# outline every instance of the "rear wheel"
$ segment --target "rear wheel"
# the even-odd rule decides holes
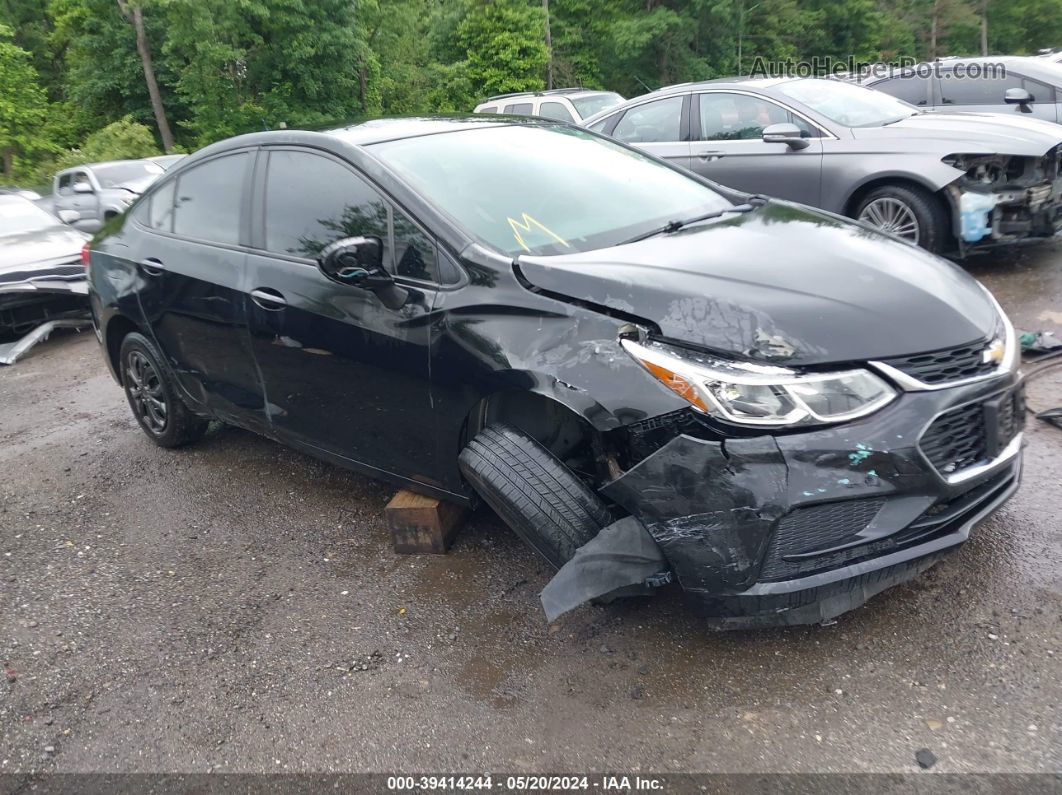
[[[161,447],[172,448],[188,444],[202,438],[209,421],[192,413],[180,398],[165,369],[155,346],[143,335],[132,331],[122,341],[120,352],[120,374],[126,396],[137,422],[148,436]]]
[[[933,252],[943,251],[949,238],[949,225],[946,213],[938,200],[927,191],[913,186],[897,185],[886,185],[873,189],[859,202],[855,217],[885,232],[902,238]]]
[[[607,507],[601,499],[548,450],[520,430],[504,424],[492,424],[479,433],[460,454],[459,462],[462,473],[476,491],[520,537],[555,567],[559,568],[572,557],[577,549],[591,539],[611,521]]]

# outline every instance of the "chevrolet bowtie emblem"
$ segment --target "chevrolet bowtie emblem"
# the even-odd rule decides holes
[[[998,364],[1002,362],[1004,358],[1006,350],[1005,343],[999,339],[995,339],[986,347],[982,353],[982,359],[985,364],[992,363]]]

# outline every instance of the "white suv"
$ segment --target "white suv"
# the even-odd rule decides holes
[[[492,96],[475,108],[474,113],[496,113],[536,116],[563,121],[577,123],[598,112],[619,104],[625,101],[624,97],[614,92],[601,91],[581,88],[564,88],[545,91],[515,93]]]

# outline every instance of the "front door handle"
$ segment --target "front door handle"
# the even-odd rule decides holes
[[[282,309],[288,304],[283,295],[277,291],[270,288],[258,288],[251,291],[250,295],[255,304],[263,309],[271,311],[277,311]]]
[[[161,260],[153,257],[143,259],[139,264],[142,271],[147,275],[155,277],[160,276],[164,273],[165,268]]]
[[[721,159],[725,153],[718,151],[704,151],[696,154],[699,159],[703,161],[709,161]]]

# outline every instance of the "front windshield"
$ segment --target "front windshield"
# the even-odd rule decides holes
[[[160,176],[165,170],[162,165],[149,161],[134,161],[95,166],[93,170],[102,188],[112,188],[119,187],[126,183],[138,182],[147,178]]]
[[[625,148],[580,129],[549,125],[486,125],[481,128],[395,140],[372,145],[369,149],[471,234],[507,255],[572,253],[610,246],[671,221],[726,208],[732,204],[707,186],[640,153]]]
[[[608,92],[570,99],[579,112],[581,118],[585,119],[605,109],[616,106],[625,100],[622,96],[613,92]]]
[[[59,225],[59,221],[49,214],[29,201],[20,197],[0,196],[0,236],[4,236],[40,230]]]
[[[805,105],[812,110],[833,121],[848,127],[877,127],[892,123],[919,113],[917,108],[892,96],[848,83],[822,79],[803,79],[784,83],[776,87],[778,91]]]

